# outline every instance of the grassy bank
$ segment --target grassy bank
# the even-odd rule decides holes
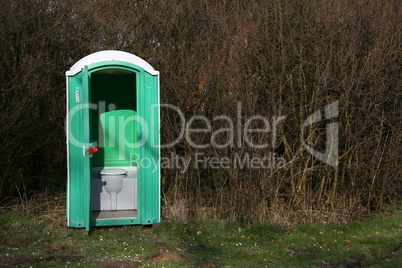
[[[402,215],[401,210],[376,215],[350,224],[326,224],[322,223],[286,225],[273,224],[265,225],[255,225],[228,223],[216,221],[181,223],[164,220],[159,226],[127,226],[95,229],[88,233],[81,229],[70,229],[65,227],[64,202],[62,197],[46,196],[38,206],[38,200],[16,205],[3,205],[0,214],[0,267],[13,267],[17,266],[30,267],[137,267],[141,266],[164,267],[322,267],[353,267],[357,266],[388,267],[402,267]]]

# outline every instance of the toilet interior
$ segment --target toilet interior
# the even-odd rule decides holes
[[[91,178],[92,194],[91,192],[92,215],[92,219],[110,219],[133,218],[137,217],[137,169],[136,162],[138,150],[135,146],[137,139],[137,127],[134,118],[136,114],[136,76],[134,72],[122,69],[106,69],[92,73],[90,83],[90,93],[91,103],[97,105],[97,109],[91,109],[91,135],[92,141],[98,148],[98,152],[93,154],[91,161],[91,167],[92,173]],[[113,173],[108,174],[108,179],[102,178],[101,171],[107,169],[112,170],[118,169],[128,171],[123,179],[121,191],[117,193],[109,193],[106,189],[106,185],[110,179],[113,179]],[[121,172],[117,172],[116,177],[121,176]]]

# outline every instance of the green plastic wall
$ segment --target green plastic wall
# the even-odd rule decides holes
[[[116,144],[110,135],[120,135],[119,124],[121,118],[127,119],[132,116],[136,115],[136,74],[132,72],[127,74],[118,74],[103,73],[99,71],[91,74],[91,102],[98,105],[98,109],[92,111],[90,116],[91,120],[91,135],[92,139],[98,146],[99,152],[93,155],[92,161],[92,165],[101,167],[116,166],[126,166],[135,165],[135,161],[130,163],[130,154],[138,152],[131,146],[124,146],[126,156],[122,157],[120,148],[119,139]],[[135,122],[129,119],[129,126],[125,125],[126,134],[125,136],[130,143],[136,143],[137,136]],[[111,130],[108,126],[112,126]],[[104,136],[106,133],[107,137]]]
[[[127,109],[117,110],[105,112],[101,114],[96,119],[101,123],[98,142],[99,151],[93,155],[92,161],[92,165],[100,167],[126,166],[135,166],[138,164],[134,160],[139,157],[134,156],[138,154],[137,146],[138,142],[138,136],[136,124],[137,122],[133,119],[137,116],[134,110]],[[92,126],[98,126],[97,122],[92,121]]]

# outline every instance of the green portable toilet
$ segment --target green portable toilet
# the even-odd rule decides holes
[[[66,121],[68,174],[67,187],[67,223],[68,227],[85,228],[100,226],[144,224],[143,225],[158,223],[160,219],[160,188],[159,109],[159,72],[144,60],[132,54],[120,51],[109,50],[93,53],[81,59],[66,72],[67,86],[67,116]]]

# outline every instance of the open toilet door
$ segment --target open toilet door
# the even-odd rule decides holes
[[[83,169],[84,189],[84,203],[85,225],[86,231],[89,231],[90,227],[92,210],[91,207],[91,175],[90,158],[92,154],[91,148],[90,133],[90,98],[89,100],[90,91],[89,93],[90,88],[88,66],[84,66],[83,70],[82,83],[82,103],[84,104],[82,114],[83,124],[84,128],[83,137],[84,138],[83,143]]]
[[[72,86],[73,90],[69,91],[68,97],[67,130],[68,152],[68,176],[67,209],[68,225],[80,227],[84,227],[89,231],[91,219],[91,160],[90,158],[92,153],[90,135],[90,109],[93,108],[90,102],[90,79],[87,65],[82,69],[82,78],[75,80]]]

